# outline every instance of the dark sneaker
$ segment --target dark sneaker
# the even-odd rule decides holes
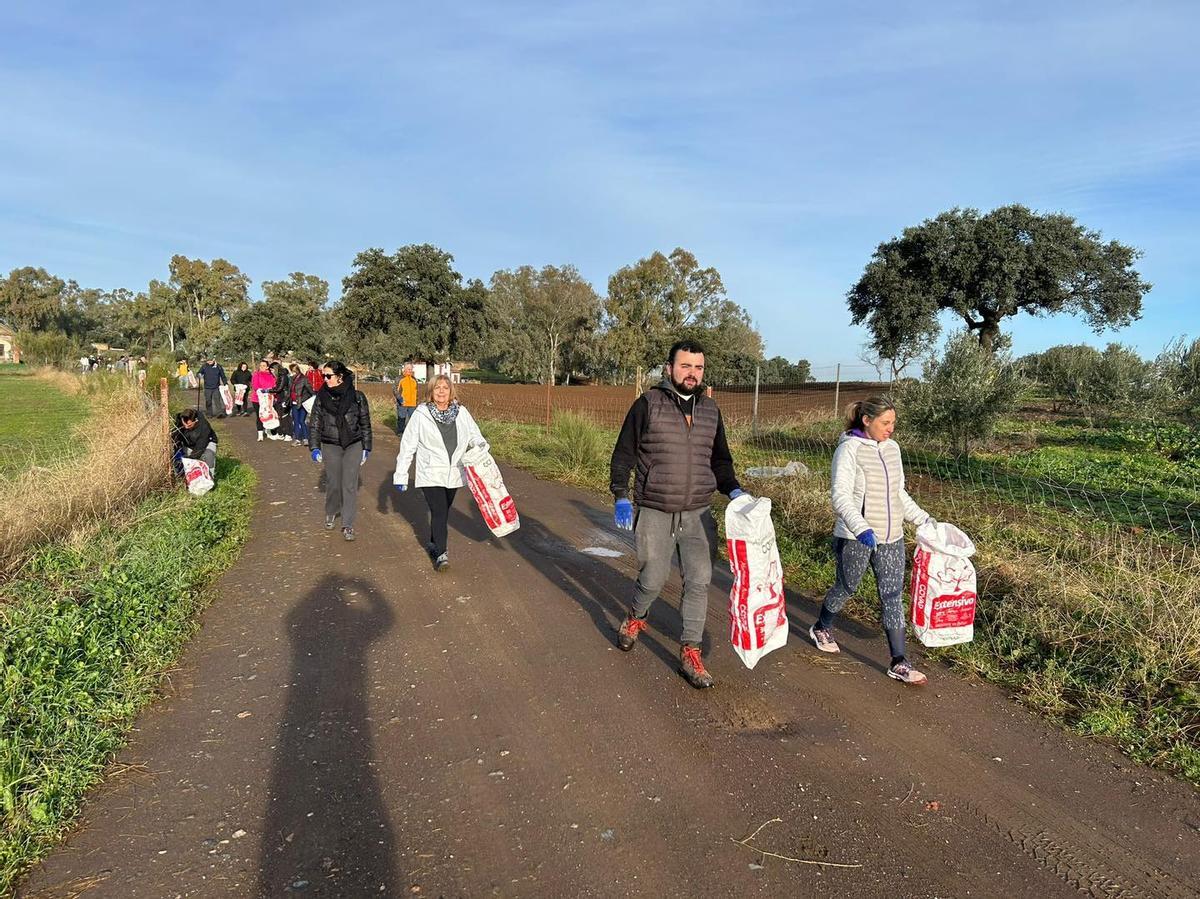
[[[648,627],[648,621],[628,615],[618,630],[618,643],[621,650],[630,651],[635,646],[640,632]]]
[[[353,529],[349,527],[346,527],[342,529],[344,539],[348,542],[352,542],[356,539],[355,534]]]
[[[433,542],[426,542],[424,545],[425,550],[431,561],[435,558],[435,548]]]
[[[326,530],[332,530],[335,525],[335,516],[326,516],[324,526]]]
[[[434,562],[434,569],[439,572],[446,570],[449,565],[448,557],[447,553],[443,553],[438,556]]]
[[[886,673],[889,677],[907,684],[920,686],[926,684],[928,679],[924,674],[914,668],[905,660],[892,665]]]
[[[704,666],[699,648],[685,644],[681,650],[681,659],[680,673],[694,687],[699,689],[708,688],[714,686],[714,681]]]
[[[831,653],[839,653],[840,649],[829,630],[813,624],[809,631],[810,638],[818,649],[824,652]]]

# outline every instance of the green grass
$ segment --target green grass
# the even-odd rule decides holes
[[[37,553],[16,578],[0,587],[0,838],[0,894],[8,894],[20,872],[44,854],[73,821],[86,790],[99,781],[114,752],[121,747],[137,712],[155,696],[159,681],[197,625],[197,615],[207,601],[206,587],[235,559],[248,529],[255,475],[251,469],[229,458],[219,459],[217,488],[197,499],[178,489],[143,501],[124,528],[102,528],[86,543],[49,545]]]
[[[87,397],[80,395],[72,396],[45,382],[17,372],[0,371],[0,478],[12,476],[29,467],[60,459],[82,445],[71,440],[71,435],[85,423],[88,409]]]

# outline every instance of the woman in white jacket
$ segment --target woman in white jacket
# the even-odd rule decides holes
[[[910,665],[905,656],[905,618],[902,597],[906,560],[903,525],[907,521],[919,526],[931,518],[906,492],[900,449],[891,438],[896,422],[895,406],[888,398],[876,396],[853,404],[832,463],[832,503],[835,514],[834,549],[837,560],[836,581],[824,598],[818,621],[808,631],[818,650],[835,653],[840,650],[830,631],[834,618],[859,586],[869,564],[874,571],[881,608],[882,621],[892,655],[887,675],[906,684],[924,684],[928,678]]]
[[[416,459],[415,486],[421,489],[430,511],[431,519],[431,536],[426,548],[438,572],[447,569],[448,514],[458,488],[464,485],[461,460],[464,452],[471,443],[487,445],[478,426],[467,409],[458,402],[454,385],[446,375],[438,375],[429,385],[425,402],[418,406],[410,418],[402,438],[393,480],[394,485],[402,492],[407,489],[409,467]]]

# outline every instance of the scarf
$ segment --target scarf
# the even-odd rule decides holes
[[[445,411],[440,411],[433,402],[429,402],[425,403],[427,410],[435,421],[439,424],[448,424],[454,422],[457,416],[460,406],[457,400],[451,402]]]
[[[346,414],[357,396],[352,383],[345,379],[336,387],[331,387],[327,384],[323,385],[318,395],[323,411],[335,416],[338,431],[339,445],[345,447],[349,445],[347,431]]]

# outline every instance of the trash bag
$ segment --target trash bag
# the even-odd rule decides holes
[[[245,397],[248,387],[246,384],[238,384],[234,386],[235,392],[234,403],[238,406],[245,406]]]
[[[213,488],[214,482],[208,464],[201,460],[184,458],[180,460],[183,470],[183,474],[189,493],[198,496],[204,495]]]
[[[491,455],[487,444],[474,440],[469,444],[462,457],[463,472],[469,488],[488,527],[495,536],[504,536],[518,529],[520,524],[514,500],[507,490],[500,471]]]
[[[767,479],[785,477],[805,476],[809,474],[809,467],[798,461],[792,461],[783,467],[774,467],[770,466],[754,467],[745,470],[744,475],[751,478]]]
[[[786,644],[788,630],[782,568],[771,517],[771,502],[770,498],[742,495],[730,502],[725,513],[728,556],[734,580],[730,593],[729,610],[731,625],[731,641],[736,652],[748,668],[753,669],[762,656]]]
[[[272,394],[269,390],[261,389],[258,392],[259,410],[259,419],[264,429],[269,432],[279,429],[280,419],[274,407],[274,399]]]
[[[187,375],[187,384],[189,389],[196,389],[199,385],[198,379],[196,377],[192,372]]]
[[[926,522],[918,530],[910,583],[912,622],[915,634],[924,645],[930,647],[949,646],[973,640],[973,624],[977,600],[975,570],[970,560],[976,548],[968,536],[952,524]]]
[[[233,397],[227,385],[222,384],[219,388],[220,395],[223,403],[226,415],[230,415],[233,413],[234,403]]]

